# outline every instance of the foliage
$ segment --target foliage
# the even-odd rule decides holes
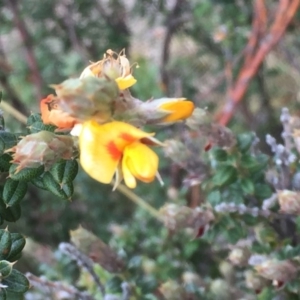
[[[298,27],[299,11],[295,15],[279,45],[273,48],[257,69],[251,82],[244,82],[247,92],[240,101],[229,129],[219,123],[221,106],[229,101],[241,73],[259,48],[269,42],[261,32],[273,23],[273,16],[285,1],[265,1],[266,24],[256,31],[257,1],[129,1],[30,1],[20,2],[13,0],[1,4],[0,55],[0,80],[3,111],[0,116],[0,223],[0,299],[146,299],[208,299],[298,299],[300,292],[299,282],[300,178],[300,155],[298,97],[299,66]],[[71,138],[68,131],[43,122],[37,103],[43,96],[52,92],[48,84],[57,84],[68,78],[74,78],[91,61],[98,61],[106,50],[111,48],[118,52],[123,49],[138,64],[130,67],[139,83],[131,88],[135,100],[185,95],[199,107],[186,122],[162,127],[153,126],[165,117],[143,113],[135,126],[146,125],[146,131],[159,131],[156,136],[164,142],[164,147],[157,150],[164,187],[157,182],[141,183],[132,191],[121,185],[112,193],[112,186],[106,186],[87,177],[78,162],[79,152],[76,138]],[[18,143],[27,139],[34,147],[26,157],[26,164],[15,154]],[[108,113],[124,121],[136,122],[134,112],[121,117],[108,94]],[[42,142],[55,136],[55,143],[49,147]],[[251,39],[256,39],[252,50],[246,46]],[[40,152],[49,154],[41,162]],[[83,106],[76,107],[84,116]],[[116,92],[115,82],[113,86],[109,92]]]

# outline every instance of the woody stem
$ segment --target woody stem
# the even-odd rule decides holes
[[[0,107],[9,114],[16,118],[16,119],[22,123],[26,124],[27,118],[27,117],[12,106],[8,103],[4,101],[1,101],[1,103]]]
[[[134,193],[124,185],[120,184],[119,186],[118,184],[117,190],[120,192],[132,201],[134,202],[141,207],[146,210],[155,218],[160,221],[162,221],[162,219],[157,209],[156,209],[143,200],[143,199]]]

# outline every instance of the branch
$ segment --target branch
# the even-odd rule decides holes
[[[72,299],[90,300],[94,300],[94,298],[90,295],[85,292],[82,292],[78,290],[72,286],[59,282],[53,282],[48,280],[44,278],[38,277],[30,273],[26,273],[26,276],[30,282],[31,286],[38,289],[42,291],[48,296],[54,296],[56,299],[56,294],[60,294],[58,293],[63,292],[68,296],[66,297],[72,297]]]
[[[180,12],[182,5],[185,1],[186,0],[177,0],[172,10],[167,19],[167,29],[163,43],[163,47],[161,61],[161,66],[160,70],[161,74],[161,78],[163,86],[167,95],[169,92],[169,73],[167,69],[168,61],[169,63],[170,53],[170,46],[173,36],[178,28],[185,20],[185,18],[180,17]]]
[[[216,116],[216,120],[222,125],[228,124],[234,114],[237,106],[242,100],[249,86],[250,82],[258,71],[267,54],[271,51],[274,46],[279,42],[293,18],[299,8],[300,0],[281,0],[278,6],[274,20],[269,30],[265,30],[266,24],[267,23],[265,13],[263,0],[256,0],[254,4],[254,11],[255,9],[252,33],[247,44],[244,63],[234,83],[228,88],[226,104]]]
[[[7,2],[13,14],[14,20],[15,25],[19,32],[25,49],[26,57],[29,68],[32,74],[32,78],[35,88],[37,100],[42,98],[42,91],[43,81],[40,73],[39,70],[38,64],[35,57],[31,38],[28,31],[25,23],[23,19],[21,19],[20,14],[18,8],[18,1],[16,0],[8,0]]]

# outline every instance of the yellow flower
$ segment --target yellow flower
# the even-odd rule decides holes
[[[174,99],[174,101],[165,102],[159,106],[159,109],[162,110],[169,112],[167,116],[162,119],[162,122],[168,123],[169,122],[174,122],[186,119],[187,118],[192,114],[194,110],[194,106],[193,102],[189,101],[188,100],[187,102],[185,98],[177,98],[179,99]]]
[[[120,90],[124,90],[132,86],[138,81],[134,78],[131,73],[131,68],[130,64],[123,51],[119,55],[109,49],[105,54],[103,59],[97,62],[93,63],[84,69],[80,76],[80,79],[85,77],[90,76],[100,77],[107,76],[111,78],[114,78]]]
[[[144,102],[141,106],[141,110],[147,113],[145,117],[151,123],[162,124],[167,123],[171,123],[183,120],[191,116],[195,108],[194,103],[186,98],[159,98],[161,99],[150,100],[152,101]]]
[[[158,165],[158,156],[145,144],[161,144],[153,138],[153,134],[144,132],[129,124],[116,121],[100,125],[94,121],[88,121],[83,124],[79,137],[80,157],[80,161],[83,168],[91,177],[100,182],[105,183],[110,183],[115,173],[121,172],[125,182],[128,187],[132,188],[136,188],[136,179],[140,180],[147,183],[153,181],[157,173]]]

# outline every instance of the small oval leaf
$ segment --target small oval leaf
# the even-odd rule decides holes
[[[8,207],[5,208],[5,209],[1,214],[3,213],[3,216],[6,221],[11,222],[16,222],[21,216],[21,208],[20,204],[15,204],[15,205]]]
[[[41,175],[44,171],[44,166],[42,165],[36,168],[25,168],[16,173],[16,171],[19,165],[17,164],[12,164],[9,169],[9,174],[11,179],[18,181],[22,181],[26,182],[30,181],[35,178]]]
[[[4,151],[12,147],[18,143],[18,135],[8,132],[0,130],[0,154],[3,154]]]
[[[1,229],[0,232],[0,260],[2,260],[6,259],[9,254],[9,253],[11,249],[12,242],[11,240],[11,236],[8,230]]]
[[[76,160],[71,160],[65,161],[67,160],[63,160],[53,165],[53,166],[49,171],[52,175],[55,180],[60,184],[72,182],[75,178],[78,172],[78,164]]]
[[[237,177],[237,171],[235,167],[228,165],[224,165],[226,166],[221,166],[217,168],[216,172],[217,173],[213,176],[212,181],[215,186],[221,186],[228,185],[236,181]]]
[[[19,257],[26,243],[24,236],[18,233],[11,233],[11,238],[12,242],[10,251],[6,259],[12,262],[16,261]]]
[[[0,171],[3,172],[7,172],[9,169],[11,165],[11,162],[12,158],[10,154],[6,153],[0,156]]]
[[[7,286],[6,290],[9,291],[17,293],[24,293],[28,290],[30,285],[29,281],[26,277],[25,275],[24,275],[20,272],[14,269],[13,269],[10,275],[2,280],[2,284]]]
[[[50,172],[46,172],[43,177],[43,181],[44,185],[47,189],[49,191],[58,197],[62,198],[63,199],[67,199],[69,198],[64,191],[61,186],[54,178]]]
[[[240,185],[242,190],[245,195],[253,195],[255,190],[255,188],[254,184],[251,180],[247,178],[243,178],[242,180],[241,178]]]
[[[47,190],[47,189],[44,184],[43,179],[43,177],[39,176],[37,177],[32,179],[31,182],[33,184],[37,187],[41,189]]]
[[[16,181],[10,178],[6,180],[3,191],[3,197],[4,203],[8,206],[12,206],[20,203],[20,202],[24,197],[27,191],[27,183],[25,182],[20,181]]]
[[[9,263],[11,262],[5,260],[1,260],[0,263],[0,278],[4,278],[9,276],[11,274],[12,270],[12,263]]]

